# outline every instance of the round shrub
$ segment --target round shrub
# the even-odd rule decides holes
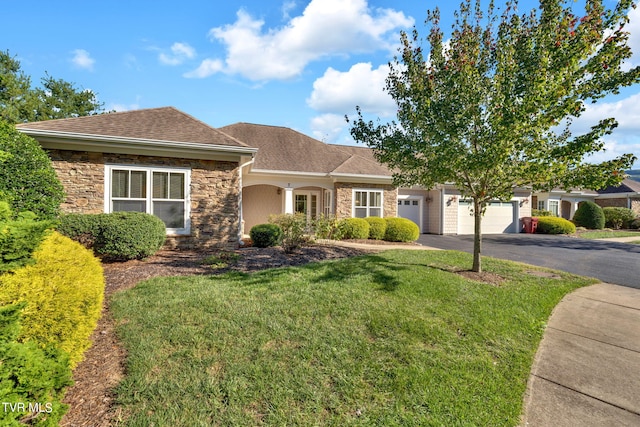
[[[347,218],[340,221],[339,226],[343,239],[369,239],[369,234],[370,228],[369,224],[365,219],[361,218]]]
[[[387,225],[384,240],[396,242],[410,242],[418,239],[420,232],[418,225],[406,218],[385,218],[386,223]]]
[[[166,231],[164,223],[156,216],[138,212],[116,212],[107,214],[71,214],[61,216],[58,231],[63,234],[81,243],[88,248],[93,248],[95,254],[108,261],[124,261],[134,259],[141,259],[152,255],[162,247],[166,238]]]
[[[27,302],[22,314],[22,327],[19,338],[21,341],[33,340],[43,347],[52,346],[67,353],[72,367],[80,361],[84,352],[90,345],[89,337],[96,326],[101,313],[104,291],[104,278],[100,261],[88,250],[78,243],[54,231],[42,243],[34,253],[35,264],[18,269],[12,273],[0,276],[0,305]]]
[[[369,239],[380,240],[384,239],[386,231],[387,225],[385,219],[378,217],[368,217],[364,219],[369,223],[370,228],[369,229]]]
[[[31,211],[35,213],[39,219],[54,219],[59,212],[59,206],[64,200],[64,193],[63,188],[56,175],[50,159],[36,140],[16,130],[14,126],[0,120],[0,174],[0,195],[9,201],[14,212]]]
[[[251,228],[250,232],[250,236],[254,246],[261,248],[276,246],[280,244],[283,234],[281,227],[276,224],[271,224],[267,223],[257,225]]]
[[[560,217],[539,217],[538,220],[537,232],[545,234],[572,234],[576,232],[576,226],[572,222]]]
[[[590,201],[582,202],[574,214],[573,221],[576,226],[580,226],[589,229],[603,229],[605,224],[605,217],[602,208],[595,203]]]
[[[603,211],[605,218],[605,226],[609,228],[617,229],[624,228],[630,228],[631,223],[635,220],[636,216],[635,212],[631,209],[620,207],[604,207]]]
[[[532,209],[532,217],[538,217],[555,216],[551,211],[539,209]]]

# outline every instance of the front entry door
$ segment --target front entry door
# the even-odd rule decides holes
[[[305,192],[303,193],[295,193],[294,198],[294,209],[295,213],[301,213],[306,215],[308,220],[314,219],[317,217],[318,203],[318,192]]]

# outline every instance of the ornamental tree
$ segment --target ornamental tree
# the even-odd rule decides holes
[[[580,17],[572,10],[576,7],[572,1],[541,0],[539,9],[519,15],[516,2],[508,2],[500,14],[492,1],[485,12],[481,9],[479,0],[464,0],[456,14],[450,39],[445,40],[438,9],[428,12],[426,23],[430,29],[426,39],[422,39],[415,28],[410,34],[402,32],[398,57],[391,63],[385,89],[397,103],[397,119],[388,123],[365,121],[360,109],[349,130],[354,139],[371,147],[377,159],[395,171],[394,181],[397,186],[421,185],[429,189],[440,183],[453,183],[463,196],[473,200],[475,227],[473,271],[481,272],[481,220],[489,200],[510,200],[516,186],[545,191],[554,187],[595,189],[619,183],[636,158],[631,153],[597,164],[585,162],[586,157],[604,149],[603,136],[610,134],[617,124],[613,118],[603,118],[586,132],[575,135],[571,128],[572,121],[584,112],[586,103],[594,103],[606,96],[640,81],[640,67],[629,69],[622,66],[632,53],[628,43],[629,34],[624,30],[630,8],[634,7],[632,0],[618,1],[614,9],[606,9],[601,0],[587,0]]]

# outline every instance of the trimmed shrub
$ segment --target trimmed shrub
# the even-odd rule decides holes
[[[417,240],[420,233],[418,225],[406,218],[385,218],[387,226],[384,240],[396,242],[409,242]]]
[[[57,426],[69,406],[61,403],[65,388],[71,384],[72,373],[67,355],[53,347],[43,349],[35,341],[17,342],[21,330],[20,319],[22,310],[27,303],[0,306],[0,377],[0,394],[5,407],[0,413],[0,426],[22,426],[25,419],[31,418],[27,425],[42,426]],[[40,411],[28,407],[29,403],[39,406]]]
[[[52,346],[67,353],[72,367],[81,360],[84,352],[90,345],[89,337],[96,326],[102,307],[104,288],[103,270],[100,263],[91,252],[78,243],[53,231],[34,253],[35,264],[21,268],[11,273],[0,276],[0,304],[28,303],[23,311],[23,327],[18,339],[22,341],[33,341],[46,348]]]
[[[108,261],[124,261],[134,259],[142,259],[152,255],[162,247],[166,238],[166,231],[164,223],[156,216],[138,212],[116,212],[108,214],[71,214],[62,216],[58,228],[59,232],[81,243],[88,248],[93,248],[95,254]]]
[[[307,227],[307,218],[305,214],[297,213],[293,214],[271,215],[269,220],[271,223],[279,225],[283,232],[282,241],[282,246],[285,252],[290,253],[296,249],[309,243],[310,239],[305,234]]]
[[[32,253],[44,238],[46,230],[52,226],[52,222],[48,221],[34,221],[35,214],[25,212],[19,215],[17,220],[9,220],[13,215],[7,202],[0,201],[0,273],[13,270],[34,262],[32,258]]]
[[[369,224],[365,219],[361,218],[346,218],[340,221],[339,226],[343,239],[369,239],[369,234],[370,228]]]
[[[576,226],[580,226],[589,229],[597,229],[595,230],[603,229],[605,224],[605,219],[603,211],[601,207],[595,203],[590,201],[582,202],[574,214],[573,221]]]
[[[254,246],[261,248],[276,246],[280,244],[283,234],[283,232],[279,225],[275,224],[260,224],[251,228],[250,232],[250,236]]]
[[[0,120],[0,152],[4,153],[0,159],[0,193],[9,203],[15,213],[26,211],[33,211],[41,220],[54,219],[58,214],[60,205],[64,200],[64,193],[63,188],[56,175],[50,159],[36,140],[16,130],[14,126]]]
[[[544,217],[555,216],[551,211],[539,209],[532,209],[532,217]]]
[[[383,240],[385,236],[387,225],[385,219],[378,217],[366,217],[365,219],[369,224],[369,239],[379,240]]]
[[[629,227],[632,229],[640,229],[640,217],[638,218],[637,218],[633,221],[630,223]]]
[[[550,234],[572,234],[576,232],[576,226],[572,222],[560,217],[539,217],[538,220],[537,233]]]
[[[630,228],[631,223],[635,220],[636,216],[635,212],[631,209],[620,207],[604,207],[603,211],[605,218],[605,226],[609,228],[617,229],[624,228]]]

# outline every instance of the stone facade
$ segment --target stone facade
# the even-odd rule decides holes
[[[361,189],[365,190],[378,189],[383,189],[383,217],[397,217],[397,197],[398,193],[397,188],[391,185],[352,183],[335,183],[335,212],[337,218],[348,218],[353,216],[353,189]]]
[[[167,248],[204,248],[208,247],[233,246],[237,243],[238,223],[238,162],[182,159],[118,154],[80,152],[61,150],[50,150],[49,154],[54,167],[67,195],[62,207],[63,212],[74,213],[104,213],[105,193],[105,164],[113,164],[139,166],[157,166],[189,168],[191,172],[190,200],[191,216],[191,234],[186,236],[168,236]]]

